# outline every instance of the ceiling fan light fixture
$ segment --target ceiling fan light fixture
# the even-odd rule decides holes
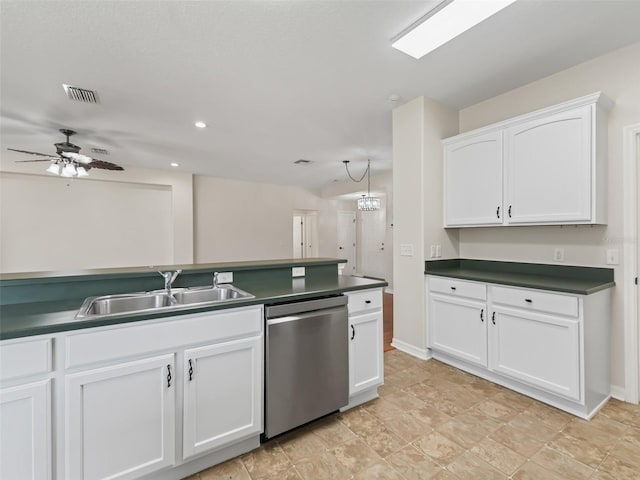
[[[72,177],[77,176],[77,172],[75,166],[71,163],[66,163],[64,166],[60,175],[64,177]]]
[[[391,46],[417,59],[436,49],[515,2],[516,0],[445,0],[394,38]]]
[[[60,174],[60,166],[57,162],[50,164],[46,171],[53,174],[58,175]]]
[[[83,167],[82,166],[78,166],[76,169],[77,176],[79,177],[83,177],[88,176],[88,174],[87,170]]]
[[[198,128],[203,129],[207,126],[205,122],[201,121],[196,121],[194,125]]]

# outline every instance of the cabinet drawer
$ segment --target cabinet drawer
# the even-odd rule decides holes
[[[3,342],[0,346],[0,380],[4,381],[16,378],[25,377],[41,374],[45,374],[51,371],[52,367],[52,338],[41,339],[17,342]]]
[[[491,298],[493,303],[511,306],[523,309],[551,313],[573,317],[578,317],[578,299],[574,296],[561,294],[549,293],[541,291],[491,286]]]
[[[480,300],[486,300],[486,287],[484,284],[449,278],[441,277],[429,277],[429,287],[430,291],[434,292]]]
[[[380,288],[356,292],[346,292],[348,299],[348,310],[350,315],[364,311],[379,310],[382,308],[382,292]]]
[[[143,322],[89,330],[67,336],[66,341],[66,368],[72,368],[87,364],[107,362],[128,357],[136,357],[153,352],[159,352],[205,342],[212,343],[226,339],[257,336],[262,333],[263,320],[261,306],[255,306],[173,317],[162,321]]]

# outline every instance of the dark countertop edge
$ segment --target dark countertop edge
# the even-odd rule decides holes
[[[460,274],[455,272],[449,271],[436,272],[432,271],[425,271],[425,275],[453,278],[486,283],[542,290],[582,295],[589,295],[615,286],[615,282],[610,282],[599,284],[589,288],[578,288],[564,287],[534,282],[525,282],[507,279],[498,281],[494,278],[482,278],[481,273],[476,276],[472,275]]]
[[[157,275],[157,271],[183,269],[182,274],[194,273],[217,270],[222,271],[261,270],[303,266],[316,266],[346,263],[347,259],[327,258],[313,258],[311,259],[284,259],[228,262],[176,265],[144,266],[116,268],[92,269],[73,271],[62,271],[11,273],[0,274],[0,285],[10,286],[28,281],[32,284],[43,283],[52,283],[73,280],[78,281],[86,278],[99,279],[115,278],[124,276],[140,277]]]
[[[306,292],[266,296],[214,305],[153,313],[131,314],[93,320],[72,321],[53,325],[48,324],[40,327],[27,327],[23,330],[13,330],[7,333],[0,331],[0,340],[5,340],[71,331],[113,325],[117,325],[155,319],[207,312],[254,305],[268,304],[274,302],[295,301],[313,297],[342,293],[350,291],[365,290],[375,288],[383,288],[389,285],[386,281],[368,278],[356,277],[368,283],[343,286],[335,288],[310,290]],[[77,312],[74,308],[71,312]]]

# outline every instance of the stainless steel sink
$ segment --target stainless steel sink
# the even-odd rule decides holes
[[[216,287],[197,289],[186,289],[179,291],[174,294],[177,303],[184,305],[190,304],[209,303],[219,302],[238,299],[253,298],[253,295],[250,294],[231,285],[220,285]]]
[[[181,288],[173,289],[170,297],[164,290],[138,293],[89,297],[85,299],[75,319],[99,318],[129,313],[151,312],[166,309],[181,309],[198,307],[235,300],[253,298],[255,296],[232,285],[220,285],[216,287]]]

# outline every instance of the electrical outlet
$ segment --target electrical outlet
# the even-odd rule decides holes
[[[436,246],[435,250],[436,258],[438,258],[442,257],[442,249],[441,245],[436,245],[435,248]]]
[[[233,272],[219,272],[218,275],[218,283],[233,283]]]
[[[606,250],[606,264],[611,265],[618,265],[619,263],[619,251],[616,249],[610,249]]]
[[[292,277],[304,277],[305,275],[305,267],[292,267]]]
[[[560,262],[564,261],[564,249],[562,248],[555,248],[554,253],[554,261]]]
[[[430,258],[436,258],[436,247],[435,245],[431,245],[430,248]]]
[[[407,256],[412,257],[414,254],[413,244],[401,244],[400,247],[400,255],[403,256]]]

